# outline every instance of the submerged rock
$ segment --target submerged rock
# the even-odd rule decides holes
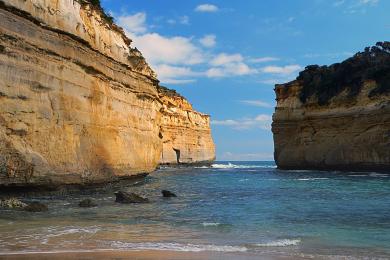
[[[6,199],[0,200],[0,208],[5,208],[12,209],[19,208],[23,208],[27,206],[27,204],[21,201],[16,198],[10,198]]]
[[[163,197],[167,198],[172,197],[176,197],[178,196],[170,191],[166,190],[162,190],[162,192],[161,192],[163,196]]]
[[[48,211],[48,206],[42,203],[38,202],[33,202],[27,205],[27,206],[23,208],[25,211],[34,212],[44,212]]]
[[[79,207],[86,208],[96,207],[97,205],[93,200],[89,199],[86,199],[79,202]]]
[[[150,201],[146,198],[144,198],[134,193],[124,192],[120,191],[115,193],[116,197],[116,201],[115,202],[119,203],[123,203],[127,204],[128,203],[147,203]]]

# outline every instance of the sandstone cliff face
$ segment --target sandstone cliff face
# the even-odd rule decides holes
[[[210,127],[210,116],[194,111],[190,103],[177,93],[160,87],[159,90],[159,95],[163,105],[161,109],[162,117],[160,132],[163,143],[163,148],[160,162],[163,164],[198,163],[206,163],[215,160],[215,147],[212,139]]]
[[[356,55],[340,64],[336,64],[329,67],[310,66],[294,81],[286,84],[276,85],[277,106],[273,118],[272,130],[274,134],[275,152],[275,160],[279,168],[285,169],[364,170],[390,170],[390,105],[389,86],[390,82],[385,79],[390,76],[390,50],[385,43]]]
[[[80,184],[104,182],[153,171],[160,161],[163,148],[163,143],[160,131],[162,127],[163,95],[157,91],[158,81],[155,74],[138,51],[130,47],[130,42],[118,27],[106,21],[100,9],[90,5],[71,0],[7,0],[0,3],[0,185],[37,185]],[[197,161],[198,155],[190,155]],[[178,120],[173,116],[170,120]]]

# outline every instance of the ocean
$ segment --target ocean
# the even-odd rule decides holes
[[[298,257],[334,259],[375,258],[390,258],[390,174],[378,173],[299,171],[284,171],[276,169],[274,162],[217,162],[210,167],[184,168],[164,167],[134,185],[124,186],[122,190],[134,192],[150,199],[149,204],[115,204],[115,187],[101,190],[61,196],[43,196],[36,199],[49,205],[49,213],[30,213],[14,210],[0,209],[0,254],[43,252],[89,252],[109,250],[134,251],[141,250],[156,250],[186,252],[208,252],[244,254],[263,256],[275,255],[285,257]],[[99,207],[86,209],[78,207],[78,202],[86,198],[93,198]],[[161,192],[164,188],[177,194],[177,198],[162,198]]]

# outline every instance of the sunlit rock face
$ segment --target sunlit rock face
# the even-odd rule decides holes
[[[309,66],[302,72],[296,80],[286,84],[276,85],[277,106],[273,118],[273,129],[275,149],[275,160],[279,168],[286,169],[358,170],[371,171],[390,170],[390,44],[385,42],[361,52],[341,63],[327,67]]]
[[[210,129],[210,116],[194,111],[190,103],[177,93],[160,87],[159,90],[159,95],[163,105],[161,109],[162,119],[160,136],[163,142],[163,147],[161,159],[161,164],[201,163],[208,163],[215,160],[215,148]]]
[[[158,81],[155,74],[146,62],[139,51],[130,47],[131,42],[118,27],[107,20],[101,9],[85,3],[71,0],[5,0],[0,2],[0,185],[35,185],[84,184],[112,181],[153,171],[161,161],[164,140],[160,137],[164,116],[164,96],[157,91]],[[188,155],[196,161],[197,155]]]

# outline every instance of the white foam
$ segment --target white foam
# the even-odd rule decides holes
[[[296,180],[302,181],[306,181],[319,180],[326,180],[330,178],[301,178]]]
[[[93,226],[95,227],[82,228],[72,227],[68,227],[64,229],[61,230],[60,228],[59,230],[56,228],[50,227],[47,229],[50,233],[51,234],[47,234],[46,237],[57,237],[67,235],[80,233],[91,234],[96,234],[99,230],[100,232],[100,228]]]
[[[389,176],[388,174],[374,173],[370,173],[369,175],[370,177],[374,177],[385,178]]]
[[[167,251],[190,252],[202,252],[206,251],[219,252],[246,252],[248,249],[242,246],[216,245],[200,245],[190,244],[168,243],[148,243],[150,242],[142,243],[129,243],[117,241],[111,244],[111,247],[124,250],[150,250]]]
[[[212,164],[211,168],[220,169],[243,169],[260,168],[276,168],[276,166],[272,165],[238,165],[230,163],[226,164]]]
[[[209,226],[217,226],[221,225],[221,223],[215,222],[203,222],[202,225],[206,227]]]
[[[299,245],[301,242],[301,240],[299,239],[281,239],[283,240],[278,240],[265,243],[256,244],[256,246],[261,247],[280,247],[295,246]]]

